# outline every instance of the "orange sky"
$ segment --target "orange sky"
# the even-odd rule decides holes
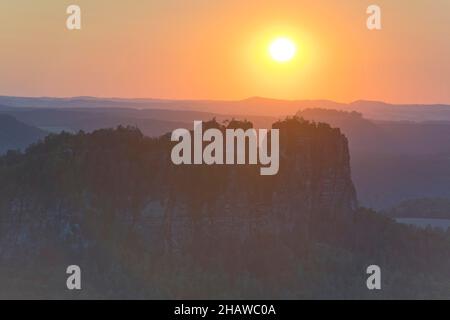
[[[278,0],[244,1],[240,0],[161,0],[157,1],[63,0],[1,0],[0,5],[0,94],[26,96],[64,96],[143,97],[183,99],[238,99],[255,96],[289,99],[328,99],[345,102],[361,99],[382,100],[395,103],[450,103],[450,0],[397,0],[393,1],[371,0],[324,1]],[[276,35],[290,36],[298,45],[298,53],[293,62],[280,65],[268,60],[267,46]],[[82,10],[82,31],[69,31],[65,29],[66,7],[70,4],[79,4]],[[366,6],[376,3],[381,6],[383,30],[370,32],[366,27]]]

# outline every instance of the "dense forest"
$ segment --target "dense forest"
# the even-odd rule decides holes
[[[276,176],[262,177],[254,166],[174,166],[170,160],[171,141],[169,135],[153,138],[146,137],[134,126],[99,130],[92,132],[52,134],[22,152],[12,150],[0,159],[0,266],[1,298],[203,298],[208,299],[235,298],[326,298],[358,298],[369,299],[392,298],[450,298],[450,232],[406,226],[369,209],[358,207],[351,177],[347,140],[338,129],[294,117],[274,124],[280,131],[280,173]],[[83,270],[83,290],[74,293],[65,288],[65,267],[72,264],[78,264]],[[372,264],[380,265],[382,272],[382,290],[369,291],[366,286],[366,267]],[[237,120],[221,125],[214,120],[207,124],[222,129],[250,126]]]

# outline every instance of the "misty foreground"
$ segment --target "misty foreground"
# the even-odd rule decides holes
[[[423,230],[399,224],[368,209],[358,208],[355,190],[351,179],[347,139],[337,129],[295,118],[273,124],[280,129],[280,170],[277,176],[260,176],[258,166],[173,166],[170,159],[171,143],[168,135],[158,138],[146,138],[138,129],[121,127],[87,133],[50,135],[41,143],[33,145],[24,153],[10,152],[0,160],[0,298],[62,298],[239,299],[368,298],[450,298],[450,231]],[[66,287],[66,266],[77,264],[82,268],[82,291],[69,291]],[[382,272],[382,291],[369,291],[366,286],[366,267],[372,264],[380,265]],[[226,129],[212,120],[208,125]],[[228,125],[239,126],[239,122],[233,121]]]

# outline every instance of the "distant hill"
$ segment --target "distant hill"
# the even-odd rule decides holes
[[[192,127],[192,123],[176,121],[168,121],[149,118],[126,112],[121,113],[113,112],[99,112],[95,109],[91,110],[81,109],[66,109],[62,110],[58,109],[27,109],[19,111],[15,110],[6,111],[11,115],[24,122],[48,131],[57,133],[62,131],[75,132],[82,130],[88,132],[102,128],[111,128],[121,125],[125,126],[129,125],[139,127],[144,134],[148,136],[155,136],[164,134],[175,129],[188,126]]]
[[[17,120],[13,117],[9,115],[0,114],[0,154],[4,153],[11,149],[24,149],[29,145],[43,138],[47,135],[47,132],[21,122]]]
[[[377,120],[402,121],[450,121],[450,105],[441,104],[427,105],[398,105],[375,101],[369,101],[361,100],[350,103],[342,103],[326,100],[281,100],[256,97],[236,101],[192,100],[137,99],[102,98],[88,97],[58,98],[41,98],[0,96],[0,105],[16,107],[61,108],[85,107],[90,108],[124,108],[199,111],[230,115],[268,116],[273,117],[281,117],[294,114],[299,110],[311,108],[321,108],[360,112],[365,118]]]
[[[21,121],[46,130],[54,132],[60,132],[63,130],[71,132],[75,132],[82,130],[90,132],[97,129],[110,128],[120,125],[128,125],[137,126],[146,136],[156,136],[164,134],[177,128],[185,127],[192,128],[193,122],[195,120],[207,121],[216,118],[220,122],[234,118],[242,120],[251,120],[255,127],[270,127],[277,119],[273,117],[234,115],[229,115],[207,112],[184,110],[144,109],[122,108],[99,108],[81,107],[77,108],[73,107],[67,108],[32,108],[0,107],[1,112],[11,115]]]

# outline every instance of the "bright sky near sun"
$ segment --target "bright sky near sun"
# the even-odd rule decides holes
[[[69,31],[65,28],[66,8],[75,1],[58,0],[1,0],[0,5],[0,94],[27,96],[90,96],[145,97],[183,99],[239,99],[254,96],[288,99],[329,99],[345,102],[361,99],[382,100],[397,103],[450,103],[450,0],[414,0],[378,1],[349,0],[345,1],[325,0],[310,1],[294,0],[239,1],[235,0],[172,0],[144,1],[76,0],[82,11],[82,31]],[[376,2],[382,9],[382,31],[370,31],[366,28],[367,6]]]
[[[283,63],[291,61],[294,57],[296,53],[296,47],[295,43],[290,38],[280,37],[273,40],[269,47],[269,52],[272,58],[273,59],[278,62]]]

